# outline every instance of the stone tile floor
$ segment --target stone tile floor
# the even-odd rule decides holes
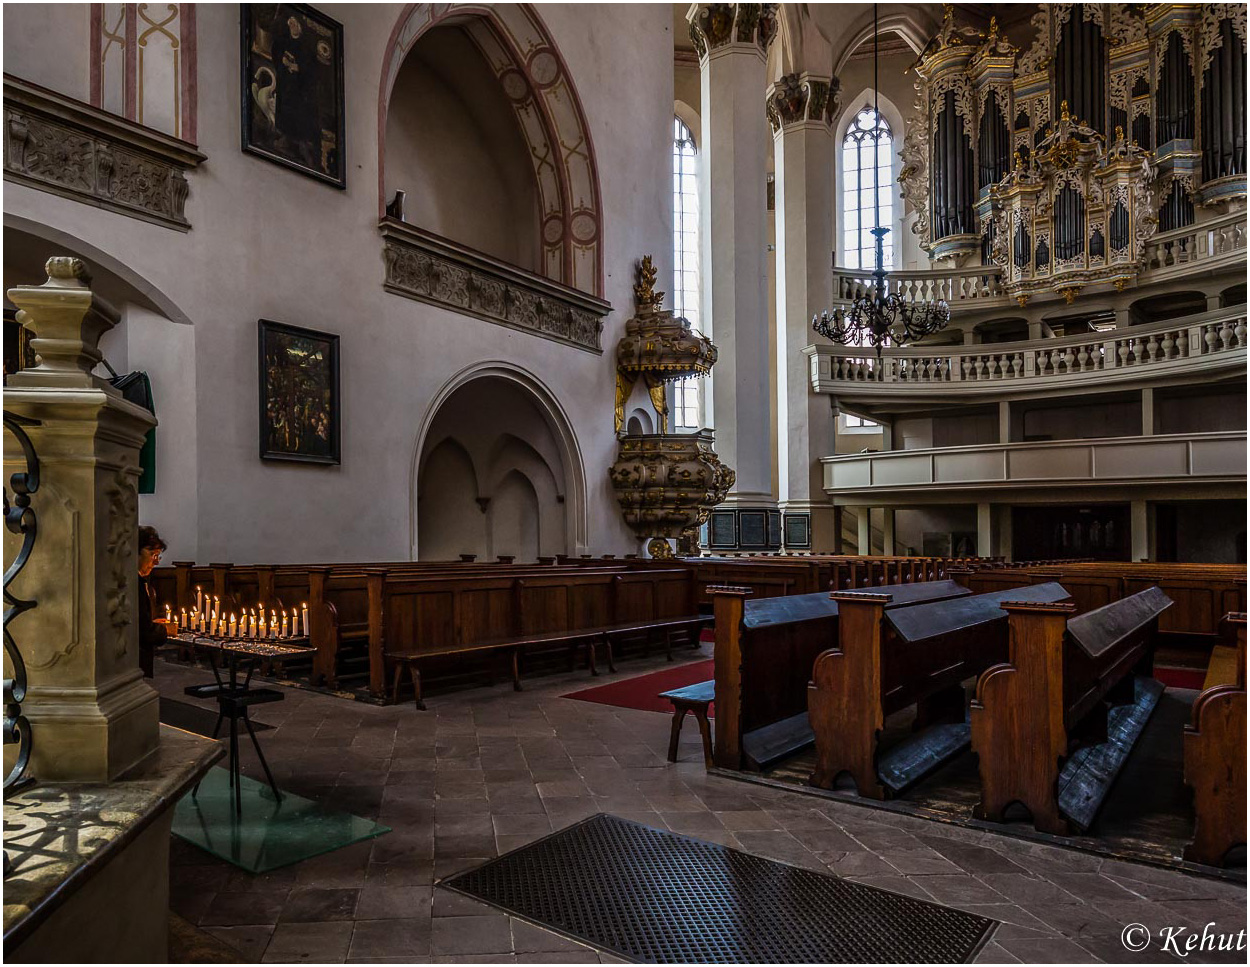
[[[521,694],[506,685],[433,695],[424,714],[410,705],[379,707],[291,688],[284,703],[260,707],[255,718],[275,727],[259,736],[281,787],[393,827],[392,833],[266,875],[251,875],[175,839],[172,852],[171,905],[174,911],[255,962],[428,962],[597,963],[617,959],[433,885],[435,879],[462,871],[600,811],[974,912],[1003,922],[978,960],[1002,963],[1246,962],[1245,950],[1223,954],[1196,950],[1183,957],[1159,948],[1160,930],[1186,927],[1173,937],[1182,951],[1188,931],[1235,933],[1246,929],[1245,887],[1164,870],[705,775],[696,728],[688,720],[677,765],[666,762],[670,716],[563,699],[563,693],[664,667],[664,657],[622,660],[618,673],[591,680],[584,671],[528,678]],[[204,680],[207,671],[158,662],[156,683],[161,693],[183,701],[182,687]],[[1121,943],[1122,932],[1131,923],[1145,924],[1156,936],[1151,948],[1134,954]],[[261,779],[254,753],[245,742],[244,771]]]

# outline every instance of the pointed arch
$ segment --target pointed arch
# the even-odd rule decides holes
[[[393,28],[382,62],[378,109],[378,213],[383,218],[387,201],[385,176],[387,117],[396,78],[415,42],[432,28],[453,24],[463,27],[481,51],[515,112],[529,145],[542,198],[540,232],[545,276],[600,297],[604,294],[603,215],[597,165],[587,120],[567,65],[543,21],[532,4],[427,4],[406,4]]]

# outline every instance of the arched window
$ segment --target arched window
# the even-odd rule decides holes
[[[674,117],[673,134],[674,283],[673,290],[673,305],[676,314],[689,320],[694,328],[699,329],[700,288],[699,279],[699,196],[697,151],[690,128],[679,118]],[[698,381],[692,378],[673,380],[670,406],[673,429],[698,429],[701,425]]]
[[[874,164],[877,168],[880,206],[880,225],[894,229],[894,194],[892,133],[888,122],[867,103],[848,123],[842,144],[843,222],[843,265],[852,268],[875,268],[876,239],[871,233],[877,218],[874,203]],[[894,231],[890,232],[884,239],[884,265],[887,270],[894,268]]]

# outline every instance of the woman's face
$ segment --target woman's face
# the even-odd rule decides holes
[[[149,576],[155,565],[160,562],[161,554],[161,550],[156,548],[141,548],[139,554],[139,561],[138,568],[140,576],[146,577]]]

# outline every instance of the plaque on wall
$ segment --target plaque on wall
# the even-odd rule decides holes
[[[809,548],[811,543],[810,526],[810,514],[786,514],[784,518],[785,544],[787,548]]]
[[[768,546],[771,548],[780,548],[782,541],[782,514],[778,511],[769,511],[767,519],[768,528]]]
[[[343,31],[341,24],[305,4],[242,4],[242,117],[242,149],[341,188],[345,188]]]
[[[739,512],[739,546],[746,548],[763,548],[767,546],[766,536],[767,532],[767,513],[763,511],[744,511]]]
[[[709,548],[731,548],[737,545],[737,538],[734,511],[715,512],[711,513],[709,521],[710,535]]]

